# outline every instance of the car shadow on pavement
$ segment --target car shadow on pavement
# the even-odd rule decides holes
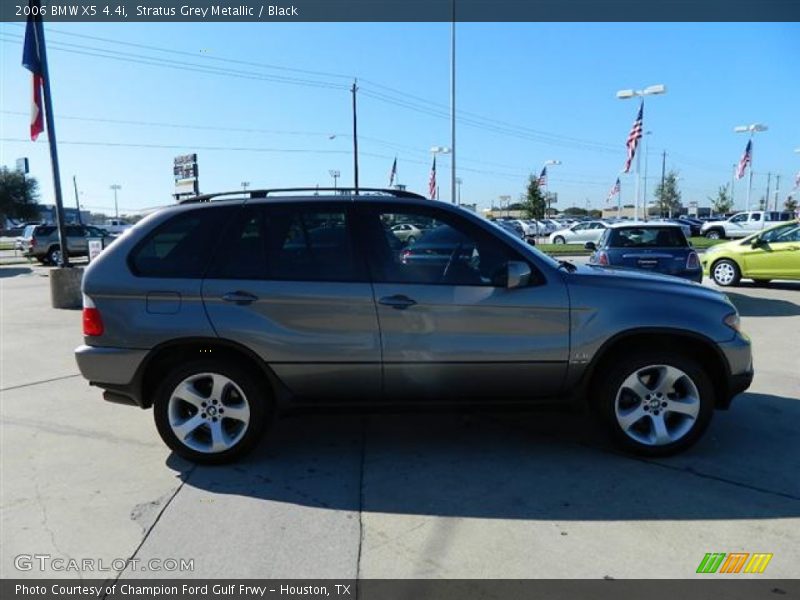
[[[307,414],[281,419],[254,453],[239,463],[220,467],[197,467],[188,471],[186,462],[173,456],[167,463],[186,478],[186,485],[215,494],[235,495],[273,502],[344,511],[498,519],[526,519],[568,521],[767,519],[800,516],[800,441],[793,424],[800,420],[800,399],[746,393],[737,399],[731,412],[719,412],[707,434],[692,450],[676,457],[653,460],[624,455],[613,449],[587,416],[555,413],[411,414]]]
[[[742,317],[781,317],[796,316],[800,315],[800,304],[787,300],[759,297],[754,297],[748,295],[726,292],[726,295],[735,306]]]
[[[27,267],[0,267],[0,278],[8,278],[32,273],[32,269]]]

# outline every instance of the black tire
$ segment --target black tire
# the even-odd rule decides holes
[[[413,245],[416,241],[416,238],[413,236],[409,236],[406,240],[406,244],[409,246]]]
[[[60,256],[61,258],[60,246],[54,246],[49,248],[47,253],[46,260],[48,264],[55,266],[59,265]]]
[[[674,455],[687,449],[697,442],[709,425],[715,405],[715,393],[709,376],[701,364],[696,360],[673,351],[642,351],[628,357],[621,357],[614,361],[609,368],[598,380],[596,407],[615,444],[624,450],[639,455],[653,457]],[[686,377],[678,380],[672,390],[678,392],[676,398],[654,398],[647,403],[648,409],[644,416],[629,428],[629,435],[620,423],[617,411],[618,393],[622,415],[624,410],[635,410],[637,396],[623,386],[624,382],[641,370],[659,374],[662,366],[672,367],[681,371]],[[687,380],[696,388],[698,400],[696,416],[689,417],[677,412],[666,411],[660,403],[655,411],[650,403],[678,400],[689,386]],[[645,443],[632,436],[656,435],[653,425],[659,414],[663,422],[675,425],[675,439],[667,443]],[[651,371],[646,371],[649,366],[658,366]],[[644,407],[645,399],[639,402]]]
[[[565,238],[561,236],[556,236],[553,241],[555,245],[556,244],[565,244]]]
[[[157,388],[153,405],[155,424],[162,439],[175,453],[186,459],[199,464],[222,464],[234,461],[249,452],[257,443],[274,412],[272,395],[261,379],[232,361],[203,359],[181,364],[172,369]],[[246,404],[249,409],[248,423],[219,416],[219,427],[224,429],[228,437],[237,440],[224,450],[216,451],[211,448],[200,450],[196,448],[206,443],[211,444],[211,392],[207,389],[211,384],[203,379],[207,375],[219,375],[231,381],[233,386],[227,386],[226,399],[220,398],[213,412],[223,413],[225,408],[231,410],[228,402],[234,397],[236,406],[241,407]],[[193,377],[197,377],[198,392],[208,391],[209,406],[205,409],[195,408],[188,402],[169,402],[180,384]],[[194,429],[182,440],[176,435],[170,420],[185,417],[185,422],[198,417],[200,410],[208,410],[210,414],[201,413],[203,423]],[[176,414],[185,409],[186,415]]]
[[[718,228],[715,228],[710,230],[705,233],[705,237],[708,239],[725,239],[725,231]]]
[[[735,261],[728,259],[720,259],[712,264],[710,270],[711,279],[719,286],[724,287],[732,287],[739,284],[741,277],[741,271],[738,265]]]
[[[772,281],[769,279],[754,279],[753,281],[755,285],[760,286],[766,286]]]

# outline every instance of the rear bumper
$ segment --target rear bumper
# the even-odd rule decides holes
[[[99,347],[82,345],[75,349],[75,358],[82,376],[93,385],[104,389],[104,399],[112,402],[137,405],[141,405],[136,378],[140,367],[147,355],[146,350]]]

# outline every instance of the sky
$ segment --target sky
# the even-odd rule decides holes
[[[360,186],[386,187],[392,161],[398,157],[398,181],[417,193],[427,193],[432,146],[450,146],[450,23],[133,23],[87,24],[45,23],[65,205],[75,206],[72,178],[76,176],[81,206],[91,211],[113,213],[112,183],[119,185],[119,213],[132,213],[171,202],[173,157],[197,151],[202,193],[239,189],[244,180],[253,188],[333,185],[329,170],[340,170],[339,185],[353,184],[351,83],[357,78]],[[644,114],[647,154],[642,144],[642,172],[647,164],[647,194],[650,198],[661,176],[662,152],[666,152],[666,169],[678,171],[682,200],[708,205],[720,185],[729,184],[748,137],[733,132],[734,126],[759,122],[770,128],[754,138],[752,203],[756,203],[780,174],[780,203],[792,189],[800,163],[800,79],[796,68],[800,49],[800,24],[458,23],[457,28],[457,175],[462,179],[461,202],[486,207],[507,195],[515,199],[523,192],[529,173],[538,174],[546,160],[562,161],[549,169],[548,189],[558,194],[558,205],[602,208],[625,160],[625,142],[638,108],[638,100],[618,100],[616,90],[665,84],[667,94],[647,97]],[[23,24],[0,23],[0,164],[13,166],[18,157],[29,157],[31,172],[40,182],[42,203],[53,203],[52,178],[45,134],[35,144],[29,140],[30,74],[21,67]],[[449,202],[449,157],[441,154],[437,160],[441,199]],[[633,203],[635,175],[621,175],[623,202]],[[736,208],[745,208],[747,176],[734,186]]]

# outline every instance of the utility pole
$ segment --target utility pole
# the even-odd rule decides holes
[[[734,194],[735,184],[735,178],[737,166],[735,162],[732,167],[731,184],[731,190],[730,194],[731,204],[731,209],[733,209],[735,205],[735,198]]]
[[[353,141],[354,163],[354,190],[355,194],[358,194],[359,188],[358,154],[357,127],[357,106],[356,95],[358,90],[357,83],[357,79],[355,79],[351,89],[352,95],[353,125]]]
[[[763,210],[768,210],[769,208],[770,185],[771,183],[771,172],[768,172],[767,184],[766,193],[764,200],[764,206]]]
[[[451,45],[451,203],[456,203],[456,187],[457,183],[456,179],[456,73],[455,68],[456,36],[456,0],[451,0],[452,4]]]
[[[246,192],[248,187],[250,186],[250,182],[246,181],[242,181],[241,184],[243,191],[245,191]]]
[[[659,216],[663,216],[664,207],[665,187],[665,171],[666,155],[666,151],[662,151],[662,164],[661,183],[659,203]]]
[[[79,200],[79,195],[76,181],[76,177],[74,174],[73,179],[75,198],[77,211],[78,223],[82,225],[83,224]]]
[[[777,174],[776,177],[775,195],[774,208],[775,211],[778,211],[778,200],[779,196],[780,180],[780,174]],[[769,203],[769,201],[767,198],[767,203]]]
[[[118,200],[117,193],[121,188],[121,186],[117,184],[113,184],[109,187],[114,192],[115,214],[115,218],[119,219],[118,204]]]

